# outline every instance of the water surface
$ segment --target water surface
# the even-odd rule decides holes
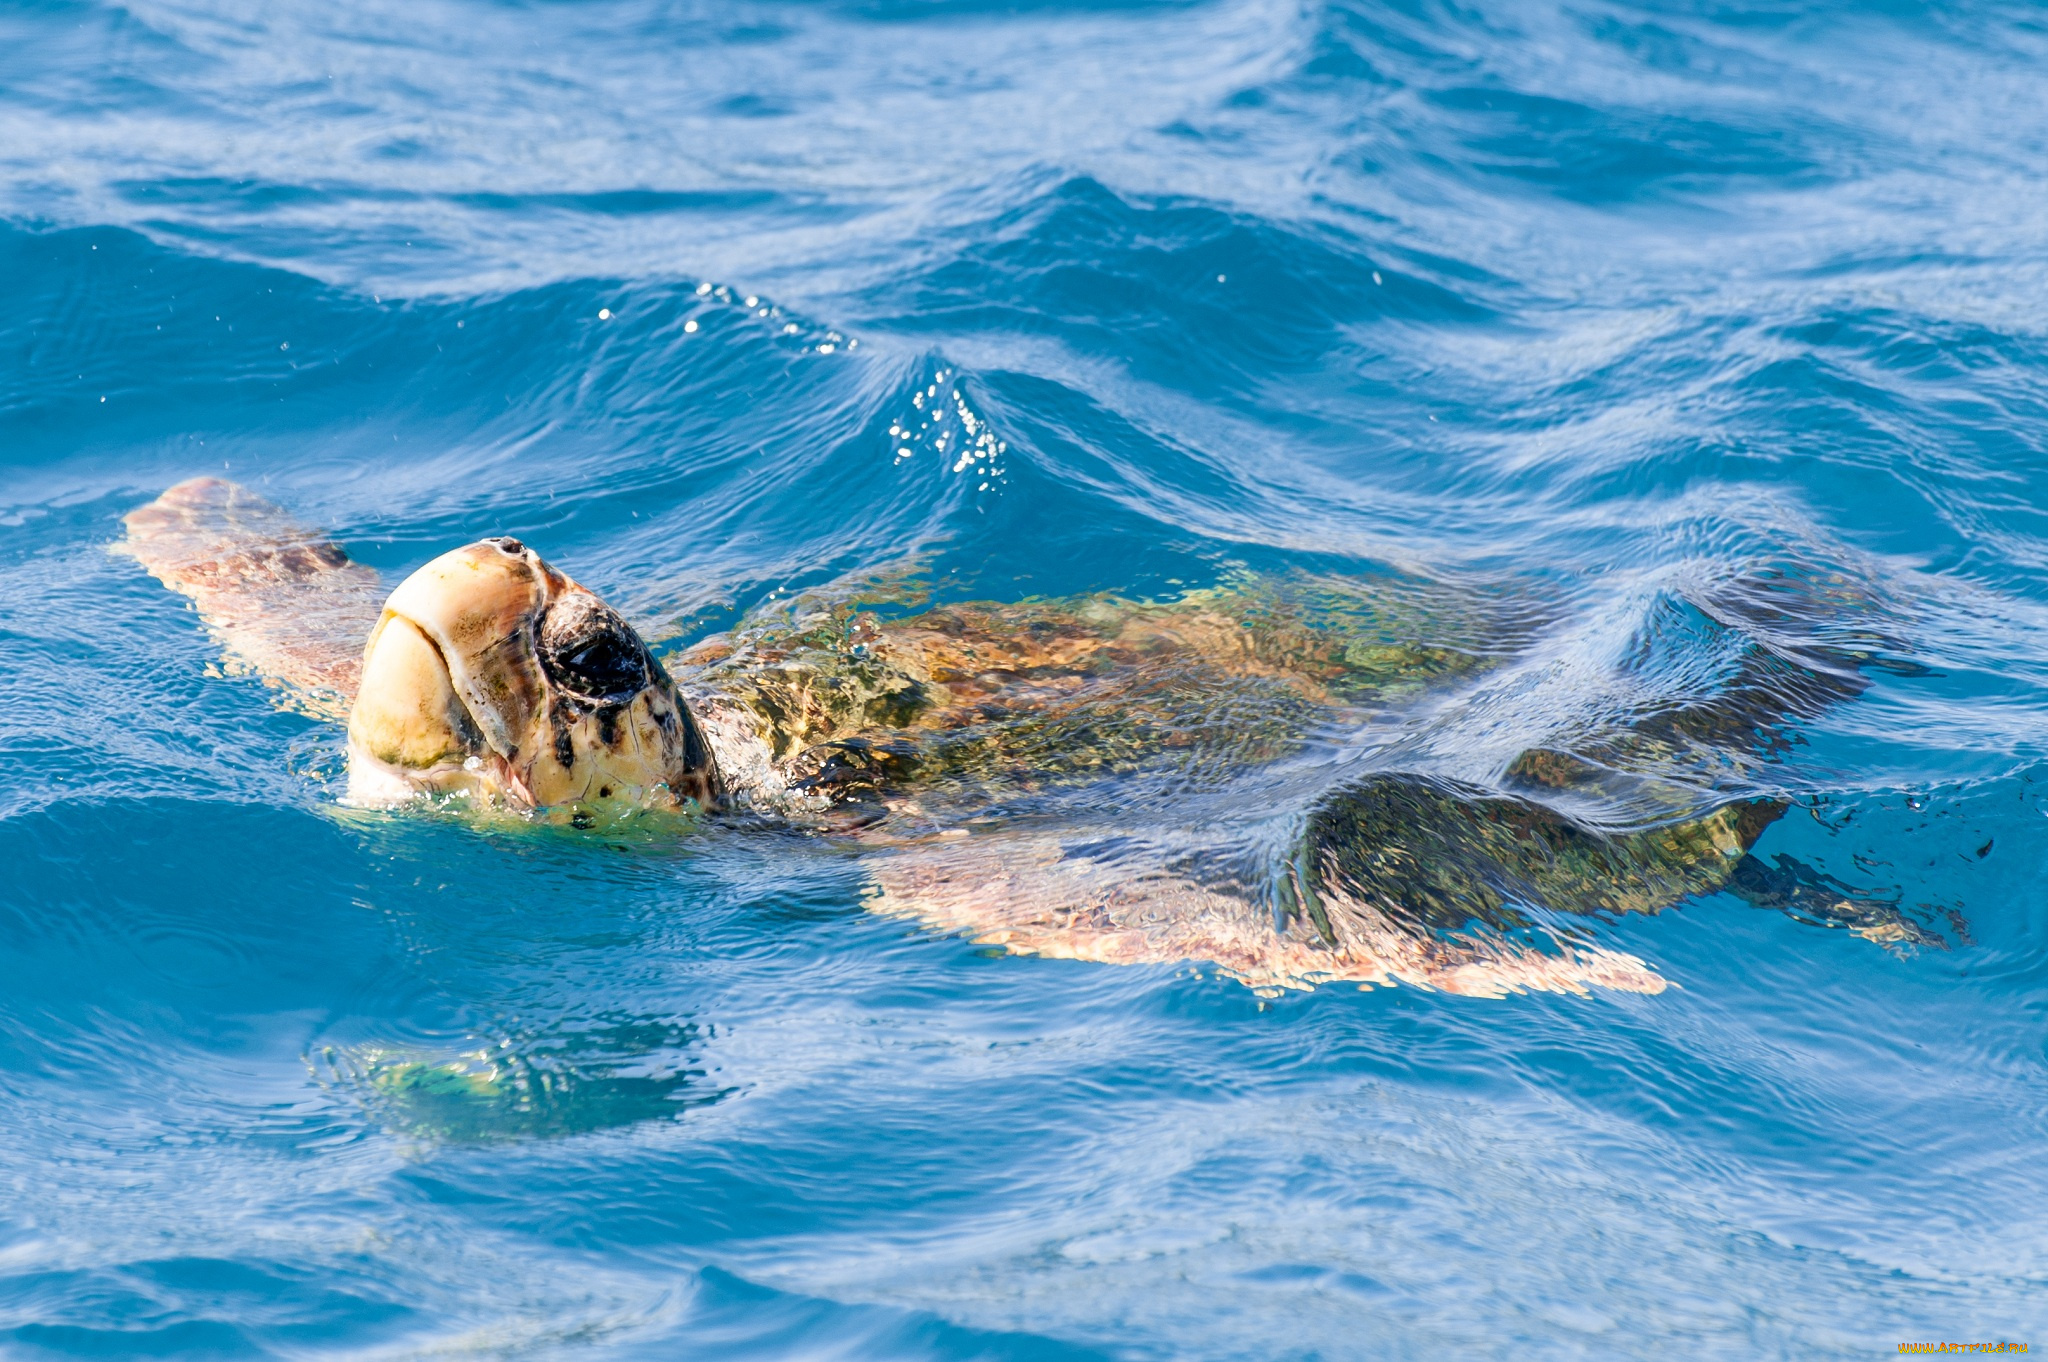
[[[305,3],[17,3],[0,26],[0,1344],[11,1355],[997,1358],[1861,1356],[1915,1339],[2045,1339],[2048,757],[2048,30],[2026,5],[1143,3]],[[338,807],[339,737],[229,676],[185,603],[109,552],[123,513],[181,477],[246,480],[393,576],[480,534],[518,534],[675,646],[785,593],[922,554],[948,598],[1195,588],[1238,572],[1409,573],[1546,603],[1514,689],[1402,749],[1411,769],[1476,778],[1619,696],[1646,708],[1715,684],[1716,640],[1669,621],[1759,565],[1858,582],[1883,608],[1891,662],[1757,779],[1798,806],[1757,848],[1891,897],[1940,928],[1945,948],[1894,949],[1720,895],[1593,930],[1679,985],[1658,996],[1460,998],[1409,988],[1256,995],[1205,970],[1017,959],[865,913],[859,864],[803,837],[588,835]]]

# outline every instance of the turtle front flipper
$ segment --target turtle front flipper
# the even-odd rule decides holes
[[[328,538],[300,524],[274,504],[239,484],[216,478],[198,478],[179,483],[125,518],[127,538],[117,549],[137,559],[152,576],[194,602],[204,622],[237,666],[284,684],[295,704],[322,717],[345,719],[360,682],[364,642],[378,619],[383,592],[376,572],[356,562]]]
[[[1469,996],[1498,997],[1521,991],[1586,994],[1592,986],[1637,993],[1660,993],[1667,984],[1638,957],[1580,942],[1544,950],[1494,931],[1450,936],[1333,887],[1316,898],[1326,930],[1276,919],[1243,885],[1213,883],[1189,863],[1188,848],[1150,842],[1141,836],[1066,836],[1042,830],[985,832],[953,829],[933,837],[893,843],[867,861],[873,884],[868,907],[1017,954],[1121,964],[1203,963],[1265,995],[1339,982],[1386,986],[1397,982]]]

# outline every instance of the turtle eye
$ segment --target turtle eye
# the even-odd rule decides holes
[[[539,654],[543,670],[558,687],[591,700],[614,702],[627,700],[649,684],[653,666],[643,643],[623,618],[593,596],[579,593],[561,598],[549,607],[541,623]]]

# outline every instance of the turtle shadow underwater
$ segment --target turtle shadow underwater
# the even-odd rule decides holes
[[[348,725],[349,801],[388,808],[432,798],[486,817],[536,819],[584,828],[647,808],[838,841],[859,855],[868,907],[1015,952],[1114,963],[1201,961],[1258,990],[1398,982],[1487,997],[1522,990],[1659,992],[1667,983],[1648,962],[1598,943],[1593,925],[1719,893],[1898,947],[1946,944],[1893,896],[1857,889],[1782,855],[1767,865],[1752,849],[1791,801],[1776,773],[1808,724],[1867,690],[1872,670],[1908,673],[1892,610],[1873,587],[1840,570],[1771,562],[1652,596],[1607,665],[1590,669],[1563,609],[1526,584],[1469,583],[1404,573],[1228,575],[1214,585],[1151,601],[1105,593],[1004,603],[944,601],[907,570],[846,580],[754,612],[729,631],[658,659],[625,618],[517,539],[486,539],[435,558],[391,591],[329,539],[243,487],[211,477],[182,483],[128,516],[124,550],[194,605],[233,663],[274,683],[285,703]]]

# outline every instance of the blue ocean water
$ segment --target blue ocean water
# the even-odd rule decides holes
[[[2048,514],[2048,24],[2026,4],[1160,2],[524,3],[28,0],[0,12],[0,1350],[10,1356],[954,1358],[1860,1357],[1912,1340],[2048,1340]],[[672,645],[785,592],[923,552],[952,596],[1174,591],[1237,571],[1405,572],[1538,595],[1556,610],[1517,694],[1414,743],[1415,769],[1450,773],[1560,731],[1624,682],[1655,697],[1712,681],[1714,641],[1669,625],[1672,604],[1763,564],[1856,580],[1883,609],[1893,666],[1801,730],[1768,779],[1795,806],[1758,847],[1909,905],[1946,944],[1893,948],[1722,895],[1593,929],[1678,985],[1663,994],[1464,999],[1409,987],[1259,995],[1205,971],[1016,958],[864,912],[859,865],[824,843],[710,828],[682,837],[581,834],[340,807],[340,737],[219,663],[190,607],[109,551],[127,509],[203,472],[248,482],[392,576],[489,532],[526,538]],[[495,1096],[434,1076],[492,1071]]]

